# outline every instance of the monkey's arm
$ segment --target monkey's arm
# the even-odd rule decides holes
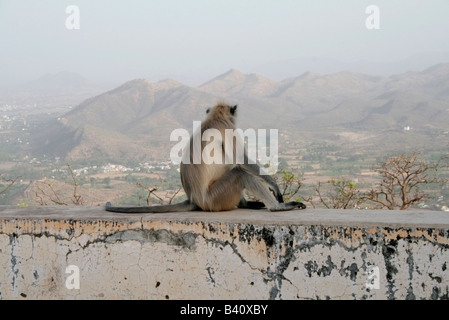
[[[269,186],[269,188],[273,193],[274,196],[280,204],[284,204],[283,196],[276,182],[270,175],[266,175],[260,174],[260,166],[257,164],[251,164],[247,163],[240,165],[240,168],[247,173],[251,175],[255,178],[263,179]],[[291,201],[277,209],[268,208],[271,211],[275,211],[290,210],[293,208],[306,209],[306,205],[304,203],[295,201]],[[249,158],[245,158],[246,160]]]
[[[109,202],[106,203],[105,210],[110,212],[131,213],[161,213],[176,212],[191,211],[200,210],[200,208],[188,200],[184,200],[186,201],[180,203],[167,205],[145,206],[128,207],[114,206]]]
[[[255,177],[258,177],[264,180],[270,187],[270,189],[279,203],[283,203],[284,201],[282,193],[280,191],[278,186],[276,182],[270,175],[266,175],[260,174],[260,166],[257,164],[252,164],[246,163],[241,165],[240,164],[241,169]]]

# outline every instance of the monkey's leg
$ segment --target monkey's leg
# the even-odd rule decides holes
[[[106,211],[114,212],[127,213],[161,213],[176,212],[191,211],[200,210],[200,208],[188,200],[184,200],[186,201],[180,203],[167,205],[145,206],[128,207],[112,206],[110,202],[107,202],[105,208]]]
[[[274,197],[271,191],[271,185],[264,180],[261,176],[257,176],[247,173],[241,178],[247,190],[251,192],[257,197],[261,199],[264,204],[265,204],[269,211],[286,211],[298,208],[304,208],[302,203],[296,202],[290,202],[286,203],[280,202]]]
[[[248,173],[249,174],[255,177],[259,177],[265,181],[270,187],[270,189],[279,203],[283,203],[284,201],[282,193],[281,193],[277,184],[275,180],[269,175],[264,175],[260,174],[260,166],[257,164],[242,164],[244,165],[240,165],[241,169]]]
[[[232,210],[241,203],[244,187],[242,181],[242,177],[246,174],[242,170],[236,167],[225,174],[219,179],[211,183],[203,195],[203,199],[198,200],[198,205],[206,211],[225,211]]]

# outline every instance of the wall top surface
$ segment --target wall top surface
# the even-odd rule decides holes
[[[200,212],[202,211],[156,214],[129,214],[106,212],[103,207],[95,206],[32,206],[28,207],[8,206],[0,206],[0,221],[13,220],[55,220],[100,221],[133,222],[137,221],[144,222],[176,222],[187,223],[191,222],[241,224],[266,225],[311,225],[357,227],[396,227],[419,228],[436,228],[449,229],[449,212],[441,211],[417,210],[348,210],[326,209],[315,209],[297,210],[285,212],[269,212],[265,210],[251,210],[239,209],[223,212]]]

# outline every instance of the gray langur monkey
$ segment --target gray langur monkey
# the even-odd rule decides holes
[[[260,167],[257,163],[251,164],[245,150],[243,164],[238,164],[234,160],[230,165],[226,162],[206,164],[203,159],[198,163],[193,161],[194,148],[193,138],[193,134],[188,145],[191,152],[187,153],[190,159],[183,158],[180,165],[180,175],[182,184],[188,200],[176,204],[147,206],[126,207],[112,206],[109,201],[104,208],[108,211],[127,213],[160,213],[190,211],[226,211],[239,208],[259,209],[265,207],[270,211],[285,211],[295,209],[305,209],[306,207],[303,203],[295,201],[284,203],[283,197],[275,180],[269,175],[260,174]],[[235,129],[236,106],[220,103],[208,110],[206,119],[201,125],[201,129],[198,133],[202,134],[209,129],[217,129],[224,138],[226,129]],[[243,193],[245,189],[262,201],[247,201]],[[225,144],[231,141],[220,141],[223,154],[225,153]],[[196,147],[203,151],[206,145],[206,141],[201,141],[201,145]]]

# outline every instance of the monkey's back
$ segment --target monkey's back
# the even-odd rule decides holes
[[[201,129],[194,133],[187,148],[190,148],[189,159],[191,161],[181,162],[180,169],[181,181],[189,201],[195,204],[203,210],[208,211],[217,211],[233,209],[239,202],[241,195],[241,190],[228,190],[221,181],[227,177],[227,173],[231,171],[235,166],[234,164],[227,164],[225,160],[225,129],[235,129],[234,123],[235,113],[237,106],[230,106],[226,104],[219,104],[209,110],[205,120],[201,125]],[[215,151],[219,148],[221,149],[221,159],[202,159],[211,156],[207,151],[203,153],[204,149],[209,143],[214,143],[209,146]],[[212,128],[214,135],[212,141],[203,141],[204,132]],[[197,165],[193,159],[195,154],[201,156],[201,163]],[[194,143],[194,141],[201,141],[201,143]],[[218,160],[219,163],[213,162]],[[233,148],[230,149],[234,152]]]

